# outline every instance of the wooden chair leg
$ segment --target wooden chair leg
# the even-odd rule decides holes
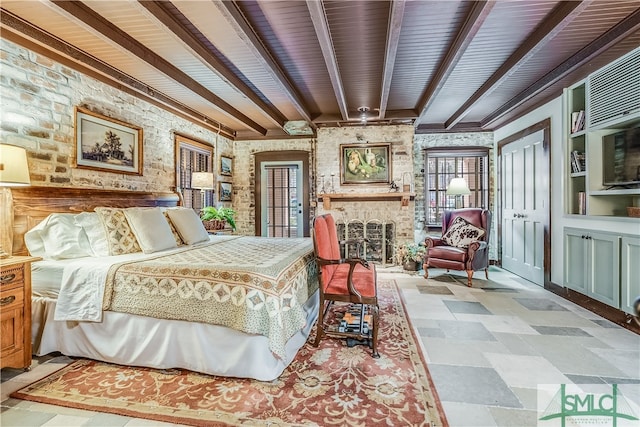
[[[472,287],[472,280],[474,272],[473,270],[467,270],[466,273],[467,271],[468,280],[467,285],[468,287]]]
[[[316,328],[316,336],[315,340],[313,344],[314,347],[318,347],[319,344],[324,334],[323,323],[324,314],[325,310],[325,301],[321,296],[319,306],[319,311]]]
[[[379,314],[379,309],[377,304],[371,305],[370,309],[372,310],[373,314],[372,319],[373,317],[373,331],[372,342],[373,340],[372,349],[372,357],[379,358],[380,356],[377,349],[378,340]]]
[[[489,279],[488,274],[488,268],[485,268],[485,276],[487,280]]]
[[[426,262],[424,265],[423,263],[424,276],[423,276],[426,280],[428,277],[428,270]]]

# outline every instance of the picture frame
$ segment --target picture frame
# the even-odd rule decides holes
[[[232,201],[232,183],[219,181],[219,189],[218,193],[219,195],[219,199],[221,202],[228,201]]]
[[[391,143],[367,143],[365,144],[340,144],[340,170],[341,184],[390,184],[392,180]]]
[[[143,128],[96,113],[81,107],[75,107],[75,138],[73,167],[78,168],[96,170],[100,171],[136,175],[143,175]]]
[[[231,176],[233,172],[232,167],[233,162],[232,158],[225,156],[221,156],[220,159],[220,174],[223,175]]]

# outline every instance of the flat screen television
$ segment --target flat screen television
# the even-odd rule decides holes
[[[640,185],[640,126],[636,126],[625,130],[607,135],[603,137],[603,185],[610,188],[619,187],[632,188]]]

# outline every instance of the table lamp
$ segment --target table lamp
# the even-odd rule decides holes
[[[463,206],[462,196],[472,194],[464,178],[456,177],[452,178],[446,191],[446,194],[455,196],[456,200],[456,209],[462,208]]]
[[[2,201],[1,221],[0,238],[0,258],[6,258],[12,256],[13,242],[13,205],[12,194],[8,187],[17,186],[26,186],[30,185],[30,179],[26,151],[24,148],[5,144],[0,144],[0,198]]]
[[[214,174],[211,172],[193,172],[191,179],[191,187],[193,188],[200,189],[201,193],[201,204],[200,209],[204,208],[205,204],[205,190],[214,190]]]

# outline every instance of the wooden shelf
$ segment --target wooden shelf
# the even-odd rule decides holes
[[[405,192],[380,192],[376,193],[329,193],[323,194],[318,197],[318,201],[323,202],[323,209],[331,209],[331,205],[332,201],[391,201],[396,200],[400,201],[402,207],[408,207],[409,201],[415,199],[415,193]]]

